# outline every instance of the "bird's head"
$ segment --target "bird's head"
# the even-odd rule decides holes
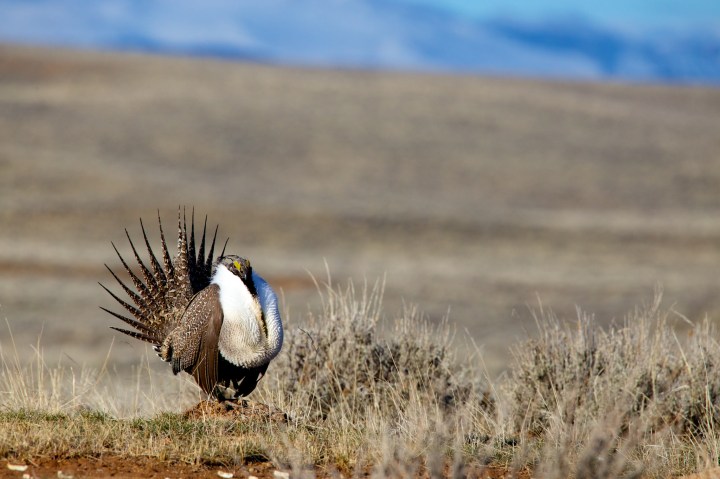
[[[246,259],[237,255],[228,255],[218,258],[216,265],[221,265],[228,269],[232,273],[237,276],[249,287],[252,283],[252,267],[248,259]]]

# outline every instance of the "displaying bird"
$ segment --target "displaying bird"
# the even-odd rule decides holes
[[[280,352],[283,340],[283,330],[276,294],[264,279],[255,272],[248,260],[236,255],[225,255],[225,246],[216,261],[212,260],[218,230],[216,226],[209,251],[205,257],[207,217],[203,226],[202,237],[196,254],[194,212],[189,237],[185,217],[178,212],[177,254],[171,259],[158,213],[162,255],[162,266],[151,248],[142,220],[140,224],[149,259],[149,268],[141,259],[129,234],[125,231],[140,272],[134,272],[113,244],[115,250],[135,289],[125,284],[109,266],[105,265],[134,305],[122,299],[105,286],[100,284],[134,319],[103,308],[108,313],[132,326],[135,331],[111,327],[132,337],[152,344],[161,359],[170,363],[174,374],[184,371],[190,374],[205,393],[221,401],[234,401],[251,393],[265,373],[271,360]]]

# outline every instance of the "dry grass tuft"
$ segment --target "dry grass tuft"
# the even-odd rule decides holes
[[[572,328],[549,315],[538,320],[541,337],[515,349],[516,364],[512,371],[511,392],[515,406],[515,430],[538,434],[552,426],[553,421],[587,424],[614,411],[621,416],[624,427],[642,418],[650,430],[669,428],[679,434],[704,435],[708,425],[717,423],[719,412],[708,406],[717,403],[720,390],[720,378],[716,374],[720,351],[709,321],[705,321],[695,328],[689,343],[683,346],[668,322],[667,313],[660,309],[660,294],[649,308],[636,311],[627,317],[623,326],[603,330],[593,327],[591,319],[581,313]]]
[[[359,295],[351,283],[344,289],[335,290],[329,282],[321,290],[322,310],[319,314],[311,314],[304,327],[290,330],[285,353],[275,367],[284,374],[272,388],[283,388],[288,401],[303,406],[297,413],[305,419],[326,419],[331,413],[361,419],[377,413],[393,417],[403,414],[416,401],[450,415],[473,401],[483,397],[479,374],[470,374],[471,367],[462,368],[454,354],[449,328],[432,326],[420,317],[416,309],[410,308],[399,318],[392,323],[390,332],[381,336],[377,325],[381,318],[382,288],[378,282],[370,289],[366,283]]]
[[[627,316],[623,325],[605,330],[594,327],[591,318],[579,311],[576,323],[564,323],[541,311],[538,317],[539,337],[514,348],[515,360],[505,391],[511,404],[512,432],[519,437],[545,443],[546,451],[562,451],[550,464],[555,473],[547,477],[565,477],[572,472],[580,477],[639,477],[641,470],[646,475],[666,476],[670,472],[681,472],[701,466],[718,463],[717,434],[720,376],[720,351],[713,328],[707,319],[694,327],[687,341],[680,341],[669,321],[670,312],[661,309],[661,295],[658,291],[652,304]],[[704,451],[705,460],[688,456],[689,450]]]
[[[411,307],[379,333],[382,317],[382,285],[333,287],[329,282],[321,286],[322,310],[309,316],[302,327],[289,327],[285,349],[253,397],[268,407],[247,406],[221,415],[199,407],[184,415],[179,413],[198,399],[197,390],[185,382],[153,375],[148,368],[139,368],[134,388],[126,388],[120,396],[117,379],[104,369],[94,372],[44,364],[39,346],[33,363],[22,365],[17,352],[3,352],[0,376],[0,458],[23,459],[40,456],[65,457],[105,454],[133,457],[143,456],[190,463],[235,465],[264,458],[301,476],[312,476],[318,464],[351,475],[369,474],[374,477],[407,477],[424,474],[430,477],[480,475],[499,467],[519,477],[531,470],[536,477],[558,478],[664,477],[692,472],[719,464],[720,350],[709,320],[696,325],[687,339],[678,338],[658,295],[650,305],[630,313],[621,325],[607,329],[595,327],[591,318],[580,312],[574,322],[564,322],[541,309],[537,314],[538,336],[514,347],[515,360],[502,380],[488,381],[479,357],[457,358],[447,325],[431,326]],[[274,420],[270,411],[285,411],[288,420]]]

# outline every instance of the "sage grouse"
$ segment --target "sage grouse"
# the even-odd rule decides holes
[[[283,340],[283,329],[276,295],[267,282],[255,272],[247,259],[234,255],[225,255],[225,247],[216,261],[212,261],[217,231],[216,227],[209,250],[205,257],[207,218],[204,223],[201,240],[196,252],[194,213],[189,237],[185,215],[178,214],[178,229],[177,254],[171,259],[158,213],[162,258],[162,266],[151,248],[142,220],[140,224],[148,256],[149,268],[141,259],[129,234],[125,231],[137,264],[138,273],[134,272],[113,244],[115,251],[136,290],[125,284],[111,268],[105,265],[134,304],[130,304],[100,284],[135,319],[101,308],[133,327],[135,331],[118,328],[113,329],[153,345],[160,358],[170,363],[174,374],[184,371],[190,374],[205,393],[220,400],[236,400],[251,393],[266,371],[269,363],[280,351]]]

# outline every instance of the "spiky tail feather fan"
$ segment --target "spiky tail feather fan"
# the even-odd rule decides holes
[[[194,209],[192,213],[189,237],[184,209],[178,213],[178,235],[176,256],[172,260],[165,239],[159,212],[158,213],[158,224],[160,232],[163,265],[161,265],[151,247],[142,220],[140,222],[143,237],[149,258],[150,268],[143,262],[127,230],[125,231],[139,270],[139,275],[131,268],[113,243],[112,245],[135,290],[128,286],[106,263],[106,267],[133,303],[133,305],[122,299],[100,282],[100,286],[112,296],[134,319],[101,307],[105,311],[133,327],[135,331],[115,327],[111,328],[137,339],[148,342],[158,348],[170,332],[178,325],[183,313],[193,296],[210,284],[214,251],[218,228],[216,227],[207,256],[205,256],[207,217],[204,222],[201,241],[196,253]],[[226,243],[220,256],[224,255]]]

